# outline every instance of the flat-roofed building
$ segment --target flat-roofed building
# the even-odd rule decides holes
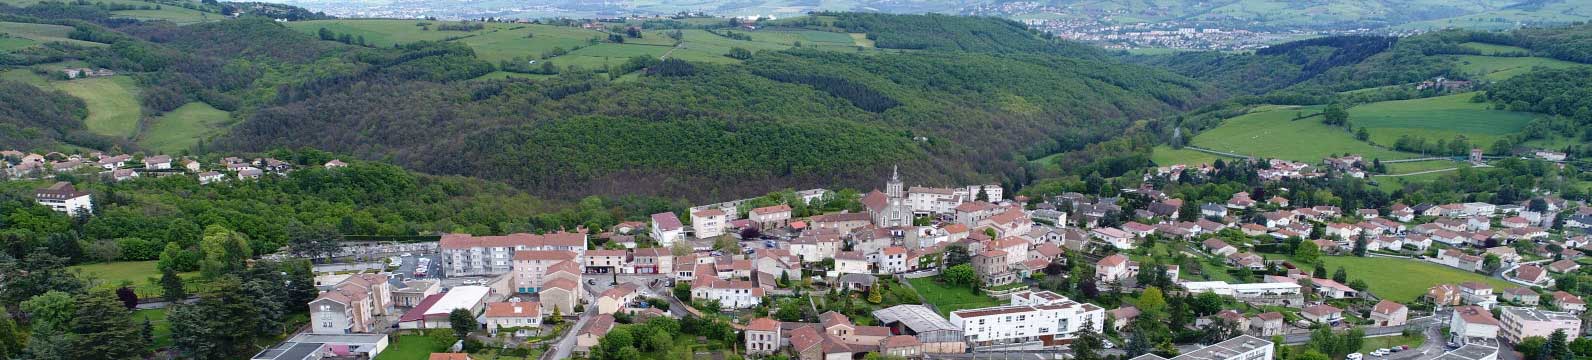
[[[1019,305],[1020,300],[1014,300],[1014,305],[954,311],[950,315],[949,322],[962,330],[964,339],[975,347],[993,345],[1039,342],[1047,346],[1053,346],[1076,337],[1076,333],[1088,325],[1095,332],[1102,331],[1105,318],[1104,309],[1091,304],[1074,302],[1062,296],[1061,300],[1047,302],[1041,305]]]
[[[1270,341],[1258,337],[1247,335],[1242,335],[1196,350],[1184,353],[1169,359],[1152,354],[1147,354],[1132,358],[1132,360],[1270,360],[1274,358],[1274,344]]]
[[[965,352],[966,346],[961,329],[948,321],[924,305],[898,305],[891,307],[873,311],[872,315],[883,325],[890,328],[893,333],[914,336],[919,342],[923,353],[944,353],[959,354]]]
[[[1581,321],[1576,315],[1566,312],[1547,311],[1534,308],[1520,307],[1502,307],[1500,313],[1500,324],[1502,336],[1511,343],[1518,343],[1525,338],[1535,336],[1546,338],[1550,337],[1555,331],[1562,330],[1567,334],[1569,339],[1576,339],[1580,331]]]

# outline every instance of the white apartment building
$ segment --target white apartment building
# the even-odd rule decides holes
[[[919,214],[952,214],[956,206],[969,199],[957,194],[959,189],[923,187],[910,187],[908,191],[908,197],[907,201],[913,212]]]
[[[713,238],[725,234],[725,230],[728,219],[726,214],[723,210],[714,208],[698,211],[693,211],[691,221],[695,236],[699,239]]]
[[[35,190],[35,200],[40,204],[48,207],[55,211],[62,212],[70,216],[76,216],[81,213],[92,213],[93,208],[92,197],[89,193],[76,190],[70,182],[57,182],[46,188]]]
[[[583,233],[558,232],[542,235],[522,233],[499,236],[474,236],[467,234],[444,234],[439,245],[442,257],[444,271],[450,276],[471,276],[503,274],[512,271],[514,254],[519,251],[566,251],[583,254],[587,246],[587,236]]]
[[[950,313],[950,324],[963,331],[964,339],[975,347],[1002,344],[1041,342],[1047,346],[1058,345],[1059,341],[1073,338],[1086,325],[1096,332],[1102,331],[1105,318],[1104,310],[1092,304],[1074,302],[1062,296],[1051,293],[1043,296],[1024,296],[1021,301],[1014,295],[1013,305],[987,308],[961,310]]]
[[[684,228],[677,216],[671,212],[651,214],[651,237],[665,247],[672,246],[673,243],[681,238],[684,232]]]
[[[1549,311],[1526,307],[1502,307],[1500,320],[1501,330],[1501,335],[1511,343],[1518,343],[1525,338],[1535,336],[1546,338],[1550,337],[1555,331],[1562,330],[1568,335],[1568,339],[1575,340],[1580,332],[1581,321],[1576,315],[1566,312]]]
[[[1467,342],[1470,338],[1490,339],[1498,337],[1500,329],[1500,324],[1487,309],[1473,305],[1454,307],[1450,319],[1450,334],[1462,343]]]
[[[1152,354],[1147,354],[1132,358],[1132,360],[1270,360],[1274,358],[1274,344],[1270,341],[1250,335],[1241,335],[1221,342],[1168,359]]]

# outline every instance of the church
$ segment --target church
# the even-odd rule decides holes
[[[885,193],[875,190],[863,196],[861,200],[876,226],[883,228],[898,227],[909,227],[913,225],[913,209],[907,202],[904,186],[899,176],[898,168],[893,167],[891,178],[886,182]]]

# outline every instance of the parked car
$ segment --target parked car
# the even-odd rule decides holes
[[[1360,353],[1355,352],[1357,353],[1351,353],[1347,355],[1346,354],[1345,360],[1362,360],[1364,356]]]

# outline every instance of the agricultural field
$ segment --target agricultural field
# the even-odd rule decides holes
[[[1467,168],[1471,165],[1466,162],[1442,160],[1428,161],[1402,163],[1391,163],[1385,164],[1388,170],[1387,176],[1381,175],[1374,176],[1372,180],[1376,182],[1377,188],[1387,192],[1402,189],[1405,184],[1412,183],[1422,183],[1434,181],[1451,172],[1439,170]]]
[[[1582,65],[1577,63],[1540,57],[1508,57],[1465,55],[1448,55],[1458,61],[1459,69],[1466,73],[1479,76],[1483,80],[1490,80],[1494,81],[1503,80],[1528,72],[1535,67],[1558,68],[1564,68]]]
[[[1211,164],[1216,160],[1226,158],[1225,157],[1203,152],[1186,149],[1174,149],[1165,145],[1161,145],[1154,148],[1152,154],[1151,159],[1157,166],[1188,165]]]
[[[1518,286],[1503,280],[1415,259],[1379,257],[1322,256],[1321,260],[1330,273],[1339,267],[1344,267],[1350,281],[1358,279],[1366,282],[1371,292],[1382,298],[1399,302],[1410,303],[1423,296],[1430,287],[1438,284],[1447,283],[1459,284],[1465,282],[1477,281],[1493,285],[1497,291]],[[1296,261],[1293,263],[1305,269],[1313,269],[1312,265],[1304,265]],[[1284,258],[1280,255],[1267,254],[1267,259]]]
[[[1250,156],[1285,159],[1313,163],[1335,154],[1351,153],[1382,160],[1410,158],[1416,155],[1374,146],[1357,140],[1347,130],[1322,124],[1319,116],[1294,120],[1300,114],[1307,115],[1321,111],[1321,106],[1271,106],[1256,109],[1247,114],[1225,120],[1221,125],[1198,134],[1191,141],[1192,146]]]
[[[1445,96],[1408,100],[1377,102],[1349,108],[1350,122],[1356,127],[1367,127],[1373,143],[1391,147],[1400,136],[1422,137],[1432,142],[1441,139],[1452,139],[1460,135],[1467,137],[1471,143],[1486,147],[1503,137],[1520,131],[1537,116],[1531,113],[1493,110],[1485,103],[1470,102],[1475,93],[1463,93]]]
[[[94,3],[122,5],[158,7],[158,9],[142,10],[118,10],[110,12],[116,16],[148,21],[163,20],[178,24],[189,24],[207,21],[225,19],[220,14],[185,8],[179,6],[165,5],[147,1],[129,0],[95,0]],[[0,3],[21,7],[32,5],[45,0],[0,0]]]
[[[202,102],[189,103],[155,118],[140,136],[138,143],[141,147],[169,154],[190,149],[200,141],[222,132],[231,118],[228,112],[216,109]]]
[[[1495,56],[1500,54],[1529,53],[1528,49],[1512,46],[1491,44],[1476,42],[1469,42],[1465,43],[1462,43],[1461,46],[1480,51],[1482,55]]]
[[[0,32],[8,35],[10,39],[0,38],[0,50],[6,50],[28,46],[34,43],[61,42],[89,46],[103,46],[104,44],[67,38],[74,29],[72,27],[59,25],[10,22],[0,22]]]
[[[141,109],[137,98],[138,88],[131,77],[123,75],[106,77],[92,78],[53,82],[54,87],[82,100],[86,103],[89,113],[85,121],[86,129],[98,134],[128,138],[136,136]]]

